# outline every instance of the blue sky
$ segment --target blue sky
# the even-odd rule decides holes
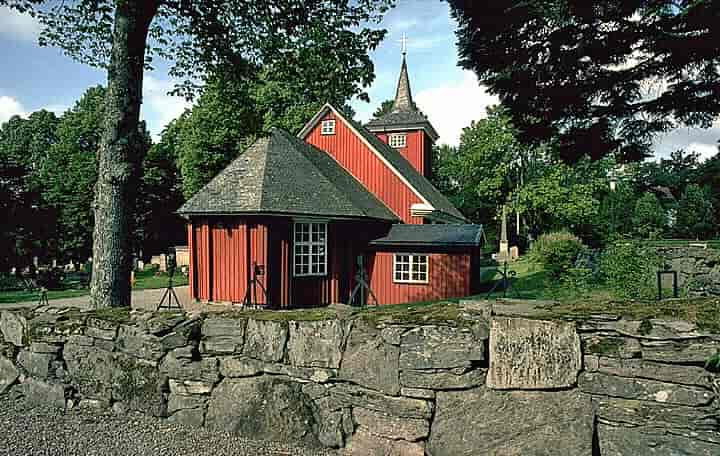
[[[480,86],[474,74],[458,68],[454,34],[455,24],[450,16],[447,3],[436,0],[399,0],[397,7],[388,13],[380,26],[389,30],[386,39],[372,54],[376,72],[376,81],[367,89],[372,103],[355,101],[351,104],[364,122],[382,101],[393,97],[400,65],[400,40],[404,32],[408,38],[408,63],[414,99],[440,133],[440,143],[457,144],[462,128],[483,117],[488,106],[497,103],[497,99]],[[23,115],[42,108],[60,113],[71,106],[89,86],[105,83],[105,72],[76,63],[54,48],[40,48],[37,44],[38,24],[30,18],[0,8],[0,96],[0,123],[14,114]],[[165,72],[157,70],[146,74],[142,114],[155,138],[168,122],[180,114],[188,105],[184,100],[166,95],[174,83]],[[714,155],[717,151],[717,142],[720,137],[720,121],[710,130],[680,129],[659,139],[656,148],[656,155],[663,156],[680,147],[696,150],[704,156]]]

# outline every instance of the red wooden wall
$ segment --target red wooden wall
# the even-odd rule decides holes
[[[271,306],[277,308],[314,306],[338,302],[347,302],[354,283],[356,257],[364,253],[369,240],[382,236],[387,232],[390,224],[374,222],[332,221],[328,223],[328,270],[325,276],[294,277],[292,271],[292,241],[293,220],[287,217],[216,217],[209,219],[193,219],[188,228],[190,255],[190,292],[192,298],[207,302],[242,302],[246,294],[248,285],[248,273],[254,262],[265,266],[265,275],[259,278],[266,289]],[[255,286],[256,302],[263,304],[267,302],[261,288]],[[251,255],[248,260],[248,247]]]
[[[191,253],[190,276],[190,289],[191,297],[202,301],[225,302],[242,302],[247,292],[250,272],[255,262],[261,265],[267,265],[268,253],[267,245],[268,231],[267,225],[261,222],[234,219],[210,220],[194,220],[189,227],[189,245]],[[257,297],[256,302],[265,303],[265,297],[258,285],[253,290]],[[264,283],[268,275],[259,279]]]
[[[413,165],[413,167],[426,177],[430,178],[432,165],[431,158],[431,144],[429,150],[424,131],[420,130],[414,131],[398,132],[386,133],[377,133],[376,136],[382,141],[387,144],[389,135],[393,133],[402,133],[406,134],[406,147],[395,149]]]
[[[423,202],[398,176],[381,161],[369,147],[347,127],[342,119],[337,118],[330,111],[322,120],[336,119],[336,133],[332,135],[321,135],[321,121],[308,133],[304,140],[327,152],[332,156],[373,194],[382,201],[405,223],[423,224],[423,217],[411,217],[410,208],[414,204]]]
[[[429,282],[425,284],[419,284],[397,283],[393,281],[393,271],[394,253],[386,252],[377,252],[368,255],[367,267],[370,278],[370,286],[380,304],[396,304],[423,301],[429,301],[467,296],[471,294],[471,279],[473,271],[471,267],[471,253],[429,253]],[[367,301],[372,304],[372,298]]]

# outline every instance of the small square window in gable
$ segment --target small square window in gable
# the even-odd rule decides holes
[[[406,139],[406,134],[390,134],[389,136],[388,143],[391,147],[396,148],[402,148],[406,147],[407,140]]]
[[[335,134],[335,130],[336,122],[334,119],[330,119],[326,120],[323,120],[321,124],[321,134],[324,135],[333,135]]]

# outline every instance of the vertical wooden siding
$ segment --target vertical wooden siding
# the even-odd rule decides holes
[[[384,252],[376,252],[368,256],[368,272],[370,276],[370,286],[380,304],[396,304],[423,301],[427,301],[466,296],[471,294],[471,255],[466,253],[456,254],[449,254],[433,253],[429,254],[429,284],[419,284],[395,283],[393,279],[393,269],[394,253]]]
[[[431,163],[427,159],[427,155],[425,149],[425,133],[421,130],[414,131],[398,132],[406,134],[406,147],[396,149],[401,155],[409,161],[418,172],[426,177],[429,176],[429,167]],[[389,135],[392,133],[377,133],[376,136],[382,141],[387,144],[389,143]]]
[[[267,253],[267,238],[268,228],[266,224],[234,219],[214,219],[193,221],[194,239],[191,235],[191,255],[193,262],[191,269],[191,296],[202,301],[225,302],[241,302],[246,295],[250,278],[249,274],[255,262],[266,267],[266,274],[259,279],[265,284],[268,276]],[[264,303],[266,298],[258,285],[254,289],[257,302]],[[248,257],[248,247],[251,253]]]
[[[197,299],[195,288],[195,281],[194,276],[196,273],[197,267],[195,264],[195,258],[194,247],[195,243],[194,238],[194,230],[192,220],[190,220],[187,225],[188,246],[189,258],[188,276],[189,282],[189,290],[191,299]]]
[[[321,121],[308,134],[305,141],[330,154],[342,166],[379,199],[384,202],[404,223],[423,224],[423,217],[412,217],[410,213],[411,205],[423,202],[399,177],[380,160],[370,148],[344,124],[342,120],[335,118],[334,113],[328,113],[322,120],[332,119],[336,120],[336,131],[334,135],[321,135]]]

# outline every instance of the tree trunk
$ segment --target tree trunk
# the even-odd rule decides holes
[[[108,69],[108,85],[105,103],[104,123],[98,155],[98,179],[95,187],[93,249],[93,266],[91,286],[92,305],[96,308],[130,305],[131,239],[131,231],[136,190],[143,151],[139,123],[146,41],[150,23],[157,11],[158,5],[156,0],[117,0],[116,6],[110,63]]]

